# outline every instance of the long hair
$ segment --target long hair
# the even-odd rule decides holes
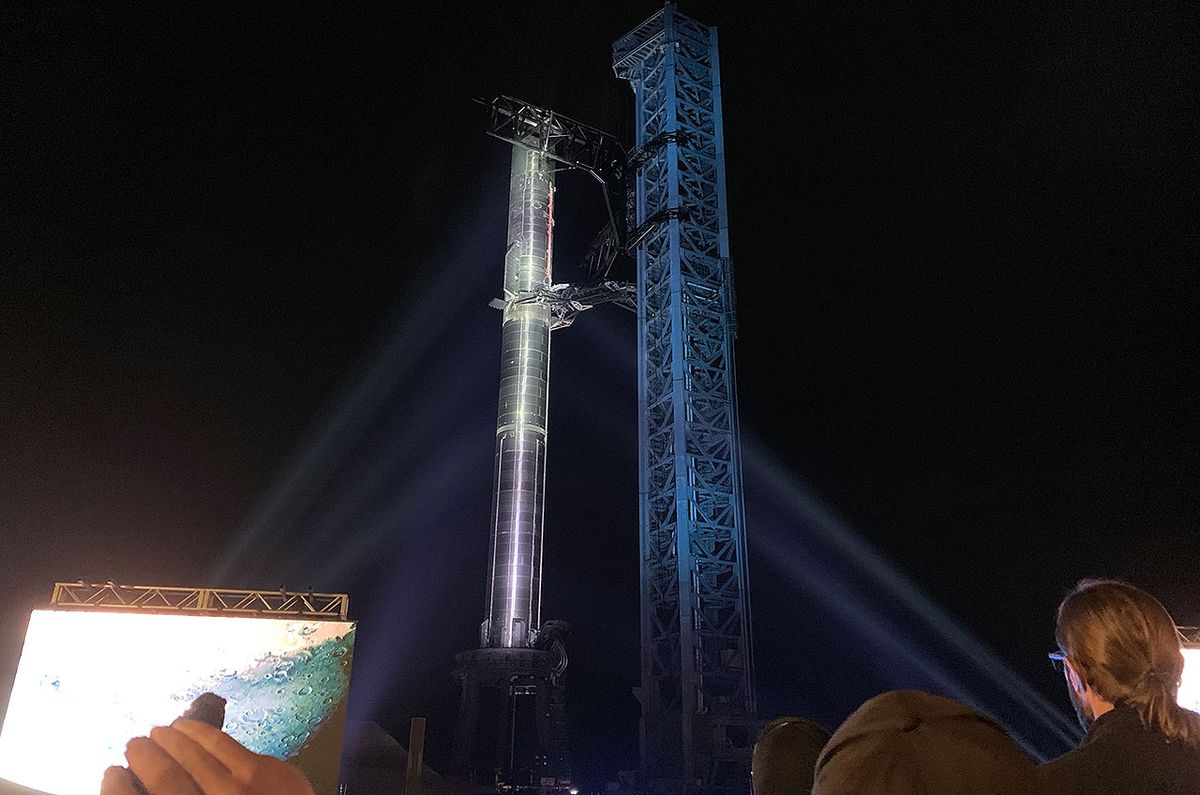
[[[1070,660],[1087,684],[1108,702],[1125,704],[1134,709],[1146,727],[1163,735],[1169,740],[1200,748],[1200,716],[1178,705],[1176,699],[1184,664],[1179,634],[1167,610],[1153,596],[1130,584],[1115,580],[1081,580],[1062,602],[1057,610],[1056,637],[1061,650]]]

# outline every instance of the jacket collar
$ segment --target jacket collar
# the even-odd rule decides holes
[[[1082,744],[1087,745],[1102,737],[1143,728],[1140,717],[1132,707],[1122,703],[1117,703],[1113,709],[1101,716],[1092,723],[1085,736]]]

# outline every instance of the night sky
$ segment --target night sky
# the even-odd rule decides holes
[[[656,10],[655,3],[525,3],[415,11],[412,4],[146,5],[24,1],[0,5],[0,627],[0,705],[6,702],[28,610],[46,602],[55,579],[348,591],[360,628],[351,711],[406,738],[409,716],[428,715],[431,764],[445,767],[457,701],[449,657],[476,644],[483,611],[500,318],[486,303],[500,292],[509,153],[487,136],[475,96],[514,95],[632,139],[632,93],[610,70],[610,43]],[[1047,659],[1057,599],[1080,576],[1124,576],[1156,593],[1181,623],[1200,624],[1197,205],[1200,170],[1198,6],[1181,2],[1124,2],[1075,10],[1062,3],[945,3],[938,7],[821,0],[796,4],[682,3],[682,11],[720,29],[731,239],[739,309],[738,359],[760,712],[810,715],[832,727],[868,695],[908,685],[956,693],[995,713],[1042,755],[1067,747],[1005,693],[1012,683],[945,638],[971,636],[1063,714],[1070,709]],[[576,771],[588,783],[636,765],[637,567],[635,338],[633,316],[603,306],[554,336],[543,616],[572,623],[569,693]],[[559,179],[556,281],[585,280],[576,263],[603,220],[600,192],[588,178],[568,173]]]

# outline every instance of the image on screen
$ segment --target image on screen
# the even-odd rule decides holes
[[[289,760],[304,769],[318,795],[335,792],[350,675],[355,625],[349,622],[264,618],[58,610],[33,611],[0,736],[0,778],[55,795],[95,795],[104,769],[124,762],[123,751],[129,738],[146,735],[153,726],[170,724],[201,693],[212,692],[226,699],[224,730],[253,751]]]
[[[1177,697],[1177,702],[1181,706],[1200,713],[1200,647],[1184,647],[1183,652],[1185,662],[1183,675]]]

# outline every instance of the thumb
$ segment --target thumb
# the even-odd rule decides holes
[[[125,767],[111,766],[104,771],[100,791],[101,795],[138,795],[130,773]]]

